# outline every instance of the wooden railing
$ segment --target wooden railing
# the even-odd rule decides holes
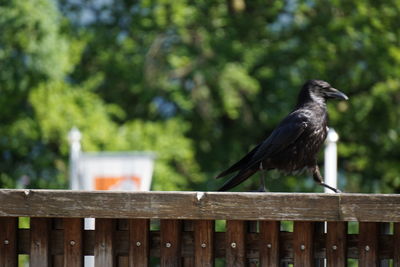
[[[94,255],[95,266],[168,266],[214,266],[215,262],[220,266],[283,266],[291,262],[296,266],[315,266],[325,259],[330,267],[346,266],[348,259],[358,259],[358,266],[376,266],[387,264],[390,260],[392,266],[400,266],[400,195],[261,193],[161,192],[124,192],[48,190],[0,190],[0,267],[17,266],[18,254],[28,254],[30,267],[63,266],[68,267],[83,266],[83,255]],[[84,230],[82,218],[95,218],[95,230]],[[21,217],[30,217],[30,228],[18,228]],[[352,233],[348,233],[349,222],[356,226]],[[323,230],[326,221],[327,231]],[[215,225],[220,229],[216,232]]]

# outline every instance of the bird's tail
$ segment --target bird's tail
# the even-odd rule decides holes
[[[240,172],[236,175],[231,178],[224,184],[222,186],[218,191],[226,191],[236,186],[244,181],[252,175],[258,170],[256,169],[249,169],[242,172]]]
[[[227,169],[225,170],[215,177],[216,178],[220,178],[229,174],[235,172],[239,170],[247,167],[253,156],[256,152],[260,145],[257,145],[257,146],[250,151],[250,152],[237,162]]]

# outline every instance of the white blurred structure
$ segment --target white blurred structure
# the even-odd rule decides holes
[[[339,140],[339,136],[333,128],[329,128],[326,140],[326,143],[324,155],[324,177],[325,183],[332,187],[337,188],[337,141]],[[327,188],[323,189],[327,193],[331,193],[331,190]]]
[[[70,144],[70,156],[69,160],[70,168],[70,189],[77,190],[81,188],[79,188],[78,171],[78,163],[81,151],[81,145],[80,141],[82,137],[82,136],[79,130],[75,127],[73,127],[68,134],[68,140]]]
[[[77,128],[73,128],[69,133],[68,137],[70,144],[70,188],[74,190],[117,190],[140,191],[150,191],[155,155],[149,152],[82,152],[80,141],[82,136]]]
[[[75,190],[108,190],[139,191],[150,191],[155,155],[149,152],[82,152],[80,141],[82,137],[80,131],[75,127],[68,133],[68,139],[70,143],[70,189]],[[85,229],[92,230],[95,228],[95,219],[91,218],[85,218]],[[84,256],[84,267],[94,267],[94,256]]]

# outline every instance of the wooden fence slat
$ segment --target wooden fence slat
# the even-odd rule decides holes
[[[51,257],[51,261],[52,267],[63,267],[64,265],[64,258],[63,254],[59,253],[53,253],[56,246],[57,246],[54,241],[54,236],[51,234],[56,230],[58,230],[64,233],[63,228],[63,219],[61,218],[54,218],[52,219],[51,220],[51,231],[49,236],[51,245],[49,248],[50,253]],[[64,244],[61,244],[62,250],[62,252],[64,248]]]
[[[325,258],[318,257],[315,253],[315,251],[319,249],[318,246],[322,245],[325,249],[325,244],[314,242],[313,241],[314,261],[314,266],[317,267],[325,267]],[[314,229],[313,236],[314,241],[320,237],[320,236],[324,236],[325,232],[325,222],[314,222]]]
[[[379,262],[378,251],[378,244],[379,224],[372,222],[359,222],[359,246],[358,244],[359,251],[359,266],[363,267],[367,267],[378,266]]]
[[[30,267],[46,267],[51,266],[50,256],[49,249],[50,248],[49,235],[51,224],[51,219],[45,218],[31,218],[30,223],[30,238],[31,236],[30,245]]]
[[[181,249],[182,227],[182,220],[171,220],[160,220],[160,233],[161,237],[160,250],[160,266],[165,267],[178,267],[182,265]]]
[[[149,242],[150,220],[146,219],[131,219],[128,221],[129,225],[129,267],[143,267],[149,265],[149,255],[150,247]]]
[[[309,222],[295,221],[294,224],[293,241],[294,263],[294,267],[310,267],[314,266],[314,256],[313,258],[314,252],[313,240],[314,234],[314,222]]]
[[[116,220],[111,219],[96,218],[95,223],[95,242],[94,247],[95,267],[109,267],[116,266],[116,258],[114,254],[114,248],[115,250],[114,241],[114,235],[116,224]]]
[[[242,266],[246,266],[246,225],[245,221],[230,220],[226,222],[226,266],[238,267]]]
[[[194,233],[194,249],[195,267],[199,266],[208,267],[214,266],[214,234],[215,222],[211,220],[199,220],[195,222]]]
[[[260,238],[259,241],[260,261],[260,266],[269,267],[279,267],[279,243],[280,221],[259,221],[259,234]]]
[[[184,253],[185,246],[186,248],[188,244],[185,244],[182,239],[181,247],[182,249],[181,253],[183,258],[182,259],[182,263],[184,267],[193,267],[195,266],[194,251],[193,244],[194,246],[194,226],[195,222],[192,220],[183,220],[182,225],[183,223],[183,231],[186,233],[183,233],[183,235],[188,232],[191,234],[192,238],[192,244],[191,242],[192,248],[191,252],[192,251],[191,255],[189,255],[186,253]]]
[[[250,241],[250,236],[254,236],[257,235],[258,237],[258,221],[246,221],[246,232],[245,237],[246,243],[246,253],[247,263],[247,267],[258,267],[260,262],[260,257],[255,258],[253,257],[248,257],[253,254],[256,253],[254,249],[250,249],[252,247],[247,245]],[[254,242],[256,246],[256,250],[258,250],[258,246],[257,246],[259,242]],[[259,250],[258,253],[259,255]]]
[[[390,234],[390,223],[386,222],[382,223],[381,221],[378,225],[378,248],[379,249],[378,254],[379,266],[382,267],[390,267],[391,265],[389,259],[386,259],[382,258],[381,260],[381,248],[385,246],[379,242],[380,237],[391,235]],[[393,238],[393,235],[392,236]]]
[[[393,267],[400,267],[400,223],[394,223],[394,233],[393,246],[394,252],[393,263]]]
[[[64,267],[79,267],[83,266],[83,241],[82,237],[83,231],[83,219],[79,218],[63,218],[64,238],[64,257],[63,263]]]
[[[17,266],[17,238],[18,218],[14,217],[1,217],[0,220],[0,266],[5,267],[12,267]]]
[[[327,227],[326,250],[327,266],[343,267],[347,266],[347,248],[346,244],[347,230],[347,222],[327,222]]]

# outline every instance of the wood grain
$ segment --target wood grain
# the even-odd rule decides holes
[[[17,266],[17,236],[18,218],[14,217],[10,217],[8,218],[0,218],[0,266],[5,267],[12,267]]]
[[[50,243],[49,236],[51,224],[51,219],[45,218],[31,218],[30,223],[30,259],[30,267],[46,267],[51,266],[51,259],[49,250],[51,245]]]
[[[226,222],[226,233],[225,231],[226,239],[225,243],[226,255],[225,254],[226,261],[226,266],[238,267],[245,266],[247,262],[246,259],[246,225],[245,221],[230,220]]]
[[[276,221],[259,221],[259,236],[260,266],[269,267],[279,267],[279,239],[280,223]]]
[[[314,221],[364,221],[387,222],[400,222],[400,195],[366,194],[334,194],[304,193],[237,193],[215,192],[125,192],[91,191],[43,190],[13,190],[1,189],[0,194],[0,217],[4,216],[13,217],[19,216],[38,217],[75,217],[126,218],[169,219],[195,219],[218,220],[222,219],[239,220],[277,220]]]
[[[160,244],[160,267],[179,267],[182,265],[181,242],[182,234],[181,236],[182,230],[182,220],[160,220],[160,233],[161,237]]]
[[[83,230],[83,219],[77,218],[63,218],[64,238],[64,248],[63,267],[83,267],[83,240],[82,236]]]
[[[116,266],[115,248],[114,241],[114,233],[116,226],[116,221],[111,219],[96,218],[95,225],[95,234],[94,247],[95,267],[111,267]]]
[[[195,221],[194,232],[194,252],[195,266],[210,267],[214,266],[214,234],[215,222],[210,220],[199,220]]]
[[[394,223],[394,232],[393,237],[394,235],[393,241],[393,245],[392,243],[393,249],[393,266],[396,267],[400,267],[400,223]]]
[[[346,240],[347,234],[347,222],[328,222],[327,225],[326,251],[327,264],[328,266],[343,267],[347,266],[347,244]]]
[[[314,234],[314,222],[294,222],[293,242],[294,262],[294,267],[310,267],[314,266],[314,240],[313,242]]]
[[[128,221],[129,225],[129,267],[144,267],[149,265],[149,259],[150,245],[149,241],[150,221],[147,219],[131,219]]]
[[[279,232],[280,258],[288,262],[293,262],[293,233],[289,232]],[[116,231],[114,234],[115,254],[120,255],[128,256],[129,252],[129,233],[126,231]],[[394,242],[394,235],[379,235],[379,249],[380,259],[388,259],[393,258]],[[246,259],[259,259],[259,235],[256,233],[249,233],[246,238]],[[50,235],[50,240],[51,246],[49,251],[51,255],[63,255],[63,230],[51,230]],[[17,249],[18,254],[30,254],[30,233],[29,229],[18,229],[17,238],[18,242]],[[182,235],[182,248],[181,252],[183,257],[194,257],[194,238],[192,233],[184,232]],[[225,258],[225,232],[214,232],[214,252],[216,258]],[[94,243],[95,235],[94,230],[84,230],[83,235],[83,255],[94,255]],[[347,234],[347,258],[359,258],[358,248],[359,238],[358,234]],[[149,233],[150,251],[150,257],[160,257],[160,231],[152,231]],[[316,244],[314,258],[325,258],[325,250],[323,249],[326,239],[322,236],[315,236],[314,240]]]
[[[370,222],[363,222],[359,224],[359,265],[363,267],[368,267],[379,266],[378,247],[378,239],[379,227],[378,223]]]
[[[182,252],[183,249],[185,249],[186,245],[185,243],[181,243],[181,253],[183,258],[182,259],[182,263],[184,267],[194,267],[195,265],[195,263],[194,254],[189,256],[186,253],[185,256]],[[193,235],[194,233],[195,221],[191,220],[183,220],[182,223],[184,232],[182,233],[183,235],[189,233],[187,234]],[[194,236],[193,239],[194,241]],[[194,243],[193,246],[194,248]]]

